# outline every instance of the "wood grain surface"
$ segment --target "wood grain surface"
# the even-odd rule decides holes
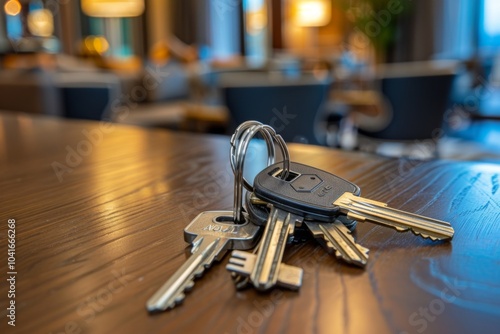
[[[4,113],[0,117],[0,240],[2,253],[0,265],[1,333],[350,333],[498,333],[500,320],[500,166],[473,162],[395,160],[298,144],[290,145],[291,160],[313,165],[352,181],[361,186],[363,196],[386,202],[391,206],[451,222],[456,232],[452,242],[435,242],[366,223],[359,223],[355,234],[358,242],[370,249],[369,264],[365,270],[342,264],[313,241],[287,246],[283,262],[304,268],[303,286],[299,292],[275,289],[268,293],[259,293],[253,290],[236,291],[225,267],[228,257],[205,272],[180,307],[157,315],[148,315],[145,302],[175,271],[189,255],[189,248],[183,239],[183,228],[202,210],[232,209],[233,177],[229,164],[229,138],[224,136],[195,135],[84,121],[69,121]],[[16,327],[8,326],[7,219],[16,220]]]

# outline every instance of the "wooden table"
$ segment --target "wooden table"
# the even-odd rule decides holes
[[[303,286],[299,292],[276,289],[268,293],[258,293],[252,289],[236,292],[225,266],[228,257],[207,271],[181,305],[173,310],[152,316],[146,312],[145,302],[185,260],[189,249],[183,239],[183,228],[202,210],[232,209],[233,181],[228,161],[229,137],[196,135],[82,121],[69,121],[0,113],[1,211],[1,333],[285,333],[497,333],[500,325],[500,166],[473,162],[417,162],[394,160],[306,145],[290,145],[292,160],[314,165],[353,181],[361,187],[364,195],[402,209],[449,221],[457,231],[452,242],[435,242],[369,224],[359,224],[356,235],[358,242],[371,249],[369,263],[365,270],[345,265],[329,255],[314,241],[288,246],[283,261],[304,268]],[[7,325],[8,285],[7,232],[9,219],[15,219],[15,295],[16,328]]]

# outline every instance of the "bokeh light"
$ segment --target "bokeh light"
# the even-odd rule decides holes
[[[22,7],[19,1],[17,0],[10,0],[6,2],[4,6],[4,10],[7,15],[15,16],[19,14],[21,11]]]
[[[36,36],[44,37],[48,37],[52,36],[54,29],[54,23],[53,16],[50,10],[44,9],[39,9],[30,12],[28,16],[28,28],[31,33]]]

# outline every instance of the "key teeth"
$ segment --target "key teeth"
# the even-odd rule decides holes
[[[237,262],[235,262],[230,259],[230,263],[226,265],[226,270],[231,271],[229,272],[235,273],[239,275],[243,275],[246,276],[250,275],[251,268],[249,268],[247,263],[245,262],[241,262],[241,260],[237,259]]]
[[[416,231],[412,230],[413,234],[417,236],[419,236],[425,239],[430,239],[433,241],[450,240],[453,238],[454,234],[454,230],[451,231],[450,235],[444,235],[441,237],[433,235],[426,234],[425,232]]]
[[[185,291],[191,291],[193,288],[195,284],[194,281],[189,281],[185,286]]]
[[[335,255],[337,259],[342,260],[346,263],[357,266],[358,267],[362,267],[362,268],[366,266],[369,256],[369,249],[361,246],[357,249],[361,252],[362,256],[360,260],[361,261],[355,261],[349,260],[343,257],[341,252],[337,250],[335,250]]]
[[[337,259],[355,266],[361,267],[365,267],[368,261],[369,255],[369,249],[362,246],[356,243],[351,231],[341,222],[338,221],[327,225],[320,224],[312,230],[315,238],[327,249],[328,253],[333,254]],[[349,243],[353,249],[352,250],[356,249],[356,255],[352,256],[345,254],[342,250],[337,248],[333,241],[337,239],[333,236],[337,234],[345,241]],[[308,225],[310,229],[312,227]]]
[[[175,296],[171,298],[170,302],[165,304],[164,308],[153,308],[155,307],[149,308],[148,306],[148,310],[153,313],[154,312],[160,312],[172,309],[181,304],[184,300],[186,296],[186,292],[190,292],[194,288],[195,284],[194,278],[198,278],[202,276],[206,268],[203,264],[193,275],[192,279],[186,281],[180,288],[178,292]]]
[[[180,294],[175,297],[177,298],[175,298],[173,303],[170,303],[173,305],[172,308],[182,303],[184,300],[186,296],[184,293],[178,293]]]
[[[194,277],[199,278],[202,276],[205,270],[205,267],[203,266],[199,266],[201,267],[194,272]]]
[[[181,304],[182,304],[186,296],[186,292],[190,292],[193,288],[195,284],[194,280],[190,280],[183,286],[177,295],[173,298],[171,302],[167,304],[166,310],[172,309]]]
[[[233,257],[229,259],[229,264],[236,265],[234,266],[239,266],[243,267],[244,266],[246,261],[245,260],[240,258],[235,258]]]
[[[227,266],[226,264],[226,270],[227,270],[231,272],[236,274],[237,275],[241,275],[245,272],[241,271],[244,269],[241,266],[232,264],[228,264]]]
[[[252,270],[248,267],[252,265],[251,261],[252,259],[255,255],[244,251],[235,251],[237,250],[233,251],[230,258],[229,259],[229,264],[225,268],[229,271],[240,273],[238,274],[246,273],[246,271],[250,270]]]
[[[170,310],[181,304],[182,304],[183,300],[184,300],[185,296],[183,293],[182,295],[178,295],[175,299],[173,299],[170,303],[166,304],[164,309],[157,309],[159,308],[153,309],[149,309],[150,312],[161,312],[165,311]]]
[[[244,251],[234,250],[231,254],[231,258],[234,258],[243,260],[247,260],[249,256],[250,255],[254,255]]]
[[[333,251],[335,251],[337,253],[339,252],[335,249],[334,245],[329,241],[326,241],[325,244],[326,247],[330,253]]]

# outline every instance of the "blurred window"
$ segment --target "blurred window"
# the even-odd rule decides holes
[[[500,50],[500,0],[482,0],[482,4],[480,13],[479,36],[479,45],[482,51],[489,52],[494,52]]]
[[[245,53],[248,62],[250,66],[259,67],[264,65],[268,57],[268,52],[267,48],[269,31],[267,19],[268,18],[267,5],[266,1],[262,0],[243,0],[244,22],[244,33]]]
[[[133,18],[108,18],[83,16],[83,20],[87,21],[83,28],[84,35],[91,36],[104,36],[106,43],[109,43],[109,49],[106,50],[105,54],[109,56],[120,58],[126,58],[134,55],[133,39],[132,34],[132,22]]]
[[[474,55],[476,47],[476,42],[477,27],[475,26],[477,23],[475,16],[478,11],[476,9],[480,0],[444,0],[441,2],[435,2],[436,7],[439,8],[442,6],[436,19],[436,49],[437,53],[436,58],[447,59],[469,59]]]
[[[8,15],[6,16],[7,26],[7,34],[10,39],[18,39],[22,37],[23,33],[23,27],[22,22],[21,15],[17,15],[13,16],[12,15]]]
[[[239,5],[237,1],[229,1],[211,0],[210,5],[209,19],[210,21],[210,42],[209,51],[205,47],[204,53],[210,51],[210,58],[222,60],[231,58],[239,54],[240,43],[239,30],[240,21],[239,18]]]
[[[88,35],[99,36],[105,36],[110,46],[107,54],[114,57],[121,58],[132,56],[134,53],[132,45],[132,37],[131,24],[132,26],[131,18],[111,18],[87,17],[89,26]]]

